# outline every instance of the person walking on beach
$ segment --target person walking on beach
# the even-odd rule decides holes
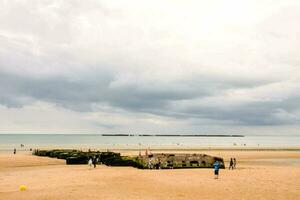
[[[90,158],[88,162],[89,169],[91,169],[93,164],[92,158]]]
[[[234,166],[233,158],[230,158],[229,169],[230,171],[230,169],[233,170],[233,164]]]
[[[94,155],[92,162],[92,163],[94,167],[95,168],[96,168],[97,160],[95,156]]]
[[[14,148],[14,152],[12,153],[16,154],[16,148]]]
[[[236,158],[234,158],[233,161],[233,168],[236,168]]]
[[[215,179],[218,179],[220,165],[218,161],[214,161],[216,162],[213,164],[214,169]]]

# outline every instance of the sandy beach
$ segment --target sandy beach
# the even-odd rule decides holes
[[[201,152],[206,154],[222,156],[227,162],[230,157],[235,156],[238,160],[237,169],[232,171],[227,169],[221,170],[219,179],[214,179],[212,169],[191,169],[169,170],[141,170],[129,167],[115,167],[99,166],[95,169],[89,170],[87,165],[67,166],[64,160],[55,159],[35,156],[25,153],[15,155],[5,153],[0,155],[0,200],[45,200],[72,199],[76,200],[93,199],[108,199],[112,200],[131,199],[152,199],[198,199],[234,199],[238,200],[245,199],[277,199],[294,200],[300,198],[300,169],[299,164],[290,161],[299,161],[300,157],[300,151],[247,151],[229,150],[227,151],[217,151]],[[27,185],[27,191],[19,191],[19,185]],[[137,152],[127,152],[127,154],[133,154]]]

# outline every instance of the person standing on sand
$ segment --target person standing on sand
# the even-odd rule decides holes
[[[233,168],[236,168],[236,158],[234,158],[233,161]]]
[[[95,169],[96,167],[97,161],[95,156],[94,156],[92,162]]]
[[[14,152],[12,153],[16,154],[16,148],[14,148]]]
[[[88,162],[89,169],[91,169],[93,164],[92,158],[90,158]]]
[[[216,162],[213,164],[214,169],[215,179],[218,179],[220,165],[218,161],[214,161]]]
[[[229,169],[229,170],[232,169],[233,171],[233,164],[234,166],[233,158],[230,158]]]

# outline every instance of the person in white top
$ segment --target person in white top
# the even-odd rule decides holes
[[[93,164],[92,159],[91,157],[88,162],[89,169],[91,169]]]

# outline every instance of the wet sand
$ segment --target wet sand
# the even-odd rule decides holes
[[[237,170],[231,170],[225,169],[220,171],[220,178],[216,180],[214,178],[212,169],[190,169],[168,170],[141,170],[129,167],[115,167],[99,166],[95,169],[89,170],[87,165],[67,166],[64,160],[32,156],[24,153],[15,155],[11,154],[0,154],[0,200],[61,200],[110,199],[108,200],[123,199],[131,199],[135,200],[142,199],[148,200],[159,199],[163,200],[168,199],[177,200],[182,199],[204,199],[213,200],[220,199],[224,200],[259,199],[282,199],[291,200],[300,199],[300,165],[289,162],[289,158],[294,161],[300,159],[300,151],[241,151],[235,150],[221,151],[217,150],[215,151],[193,151],[196,153],[205,153],[223,157],[227,162],[230,157],[236,157],[238,161]],[[19,185],[27,185],[27,191],[19,191]],[[138,153],[133,151],[124,151],[121,153],[129,155]]]

